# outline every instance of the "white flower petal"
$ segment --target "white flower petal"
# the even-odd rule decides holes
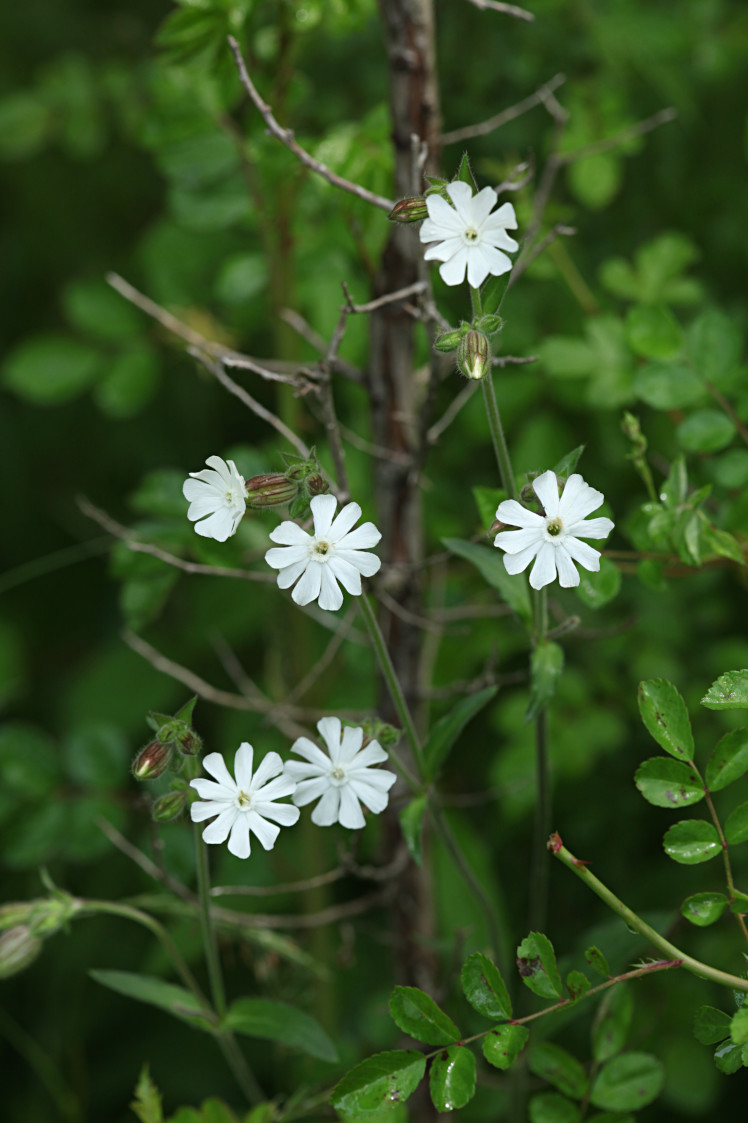
[[[494,545],[504,550],[510,554],[516,554],[530,547],[539,549],[544,540],[542,528],[529,527],[527,528],[500,532],[495,536]]]
[[[282,589],[290,588],[295,582],[306,570],[310,562],[310,558],[295,563],[284,568],[278,573],[277,582],[278,587]]]
[[[439,271],[442,278],[447,285],[454,286],[462,283],[464,279],[468,260],[468,252],[467,247],[462,246],[458,252],[447,261],[441,265]]]
[[[200,536],[212,538],[220,542],[226,541],[234,533],[239,520],[223,507],[201,522],[195,523],[195,530]]]
[[[372,765],[384,762],[388,759],[388,753],[381,747],[377,741],[372,741],[367,746],[360,750],[352,761],[348,771],[349,775],[353,775],[357,774],[359,770],[367,769]]]
[[[321,587],[321,571],[322,565],[311,559],[300,579],[292,591],[292,600],[303,607],[318,598]]]
[[[282,826],[292,826],[298,821],[300,814],[298,807],[288,803],[260,802],[255,809],[258,815],[265,819],[271,820]]]
[[[563,490],[559,507],[559,513],[566,527],[581,521],[604,502],[604,494],[585,483],[581,475],[574,473],[568,479]]]
[[[490,244],[484,243],[481,247],[482,252],[488,273],[495,276],[499,276],[511,270],[513,264],[510,258],[499,249]]]
[[[556,576],[556,549],[550,542],[544,542],[538,552],[529,580],[532,587],[537,590],[552,582]]]
[[[263,759],[255,772],[250,785],[250,791],[254,794],[259,795],[265,790],[269,780],[273,777],[278,776],[283,772],[284,765],[280,755],[276,752],[269,752]],[[271,795],[265,798],[273,798]]]
[[[205,799],[213,801],[220,801],[233,800],[235,796],[235,792],[216,782],[202,778],[198,778],[190,781],[190,786],[196,790],[201,799]]]
[[[362,512],[361,508],[356,502],[350,502],[343,508],[335,518],[324,537],[330,542],[338,543],[350,531],[361,516]]]
[[[358,800],[352,786],[348,784],[340,788],[340,806],[338,817],[340,824],[348,829],[360,829],[365,826],[365,819]]]
[[[343,539],[339,540],[336,546],[336,555],[345,550],[354,550],[358,551],[372,548],[380,542],[382,535],[373,522],[366,522],[346,535]]]
[[[320,608],[327,611],[336,611],[342,606],[343,596],[337,583],[332,558],[328,563],[319,567],[321,582],[318,603]]]
[[[561,544],[556,549],[555,559],[557,570],[559,583],[563,588],[576,587],[579,583],[579,575],[565,544]]]
[[[479,288],[489,273],[489,262],[484,253],[484,247],[479,244],[477,244],[468,248],[467,259],[467,275],[468,283],[474,288]]]
[[[313,497],[310,504],[314,522],[314,531],[317,538],[325,538],[331,526],[337,505],[337,499],[330,493]]]
[[[512,204],[507,202],[501,205],[498,210],[487,219],[483,226],[483,230],[493,230],[501,228],[516,229],[518,225],[515,210]]]
[[[208,754],[203,758],[202,767],[207,772],[232,795],[236,793],[237,789],[235,782],[226,765],[223,757],[220,753],[214,752]]]
[[[345,726],[342,731],[342,735],[339,752],[336,762],[341,765],[347,765],[353,761],[361,751],[361,747],[363,742],[363,729],[360,727],[355,727]]]
[[[297,738],[290,750],[301,756],[312,765],[316,768],[322,768],[326,769],[329,763],[329,759],[322,751],[319,747],[306,737]],[[287,762],[286,768],[293,764],[297,767],[302,767],[301,762]],[[323,719],[323,721],[337,720],[338,719],[327,719]]]
[[[253,748],[248,742],[242,742],[235,755],[234,765],[237,788],[245,792],[248,792],[252,783],[253,757]]]
[[[541,528],[545,527],[545,519],[539,514],[521,506],[516,500],[511,499],[502,501],[499,505],[496,512],[496,518],[505,523],[523,528],[530,527]]]
[[[202,837],[205,842],[209,844],[219,844],[226,841],[235,822],[240,813],[237,807],[233,806],[228,806],[203,832]]]
[[[341,560],[353,566],[362,576],[370,577],[377,573],[381,567],[381,560],[378,556],[359,550],[354,550],[342,549],[338,547],[335,552],[335,560]]]
[[[282,545],[291,546],[298,546],[306,544],[308,548],[311,544],[311,536],[293,521],[286,520],[273,530],[269,536],[271,540]]]
[[[471,207],[471,217],[476,226],[480,227],[482,232],[487,219],[492,209],[496,204],[498,198],[495,190],[490,187],[485,187],[473,197]]]
[[[231,830],[228,842],[228,848],[230,852],[239,858],[244,859],[249,858],[251,849],[250,844],[250,828],[247,814],[239,814]]]
[[[341,745],[342,724],[339,718],[332,716],[328,717],[324,717],[317,722],[317,728],[329,751],[331,760],[335,763],[338,763]]]
[[[467,248],[464,239],[461,235],[457,237],[450,237],[445,240],[428,247],[424,254],[424,260],[437,260],[443,262],[447,261],[460,251]]]
[[[293,796],[293,802],[298,807],[302,807],[324,795],[329,786],[329,778],[326,776],[318,776],[298,783]]]
[[[351,782],[350,786],[359,800],[373,813],[378,814],[382,812],[386,807],[388,803],[388,790],[383,790],[379,787],[365,781],[357,779]]]
[[[295,790],[296,781],[286,770],[285,764],[281,761],[282,772],[269,782],[261,787],[253,789],[252,796],[252,806],[256,807],[263,814],[258,804],[268,804],[292,795]]]
[[[600,567],[600,553],[586,543],[579,540],[573,537],[567,537],[564,541],[564,547],[572,558],[586,569],[592,572],[598,572]]]
[[[269,822],[255,811],[251,810],[246,813],[249,828],[256,836],[265,850],[269,850],[273,848],[275,842],[280,832],[280,827]]]
[[[351,595],[361,595],[362,591],[360,571],[346,559],[337,555],[330,558],[325,568],[336,578]],[[334,607],[339,607],[342,602],[342,595],[338,589],[339,603]],[[320,598],[320,607],[326,607],[322,602],[322,598]],[[323,592],[324,590],[324,577],[323,579]]]
[[[190,815],[193,822],[201,822],[221,814],[227,809],[227,800],[220,800],[222,801],[195,802],[190,805]]]
[[[543,505],[547,518],[554,519],[559,515],[559,506],[560,502],[558,488],[558,483],[556,475],[553,471],[549,470],[534,480],[532,485],[533,489]]]
[[[313,811],[311,816],[312,822],[320,826],[329,826],[336,822],[338,818],[338,812],[340,804],[340,792],[342,789],[335,787],[329,787]]]
[[[503,559],[506,570],[511,576],[524,571],[540,550],[542,544],[540,541],[528,547],[516,554],[505,554]]]
[[[570,525],[564,524],[564,529],[568,535],[578,538],[585,538],[602,539],[607,537],[614,527],[614,523],[608,517],[599,517],[595,519],[583,520]]]
[[[397,780],[396,774],[385,769],[371,768],[365,768],[360,770],[356,769],[350,771],[351,782],[354,786],[354,790],[358,790],[357,785],[361,783],[365,784],[375,789],[379,792],[388,792]]]
[[[442,196],[434,194],[426,197],[426,204],[429,216],[421,226],[420,241],[425,242],[440,239],[455,233],[459,233],[465,225],[456,210]]]
[[[470,185],[462,181],[456,181],[449,184],[446,189],[448,194],[454,205],[455,210],[464,224],[475,224],[475,218],[473,212],[474,199],[473,198],[473,191]]]

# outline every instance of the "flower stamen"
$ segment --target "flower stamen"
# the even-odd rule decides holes
[[[555,537],[561,534],[563,527],[561,519],[557,516],[556,518],[549,520],[546,526],[546,529],[549,535]]]

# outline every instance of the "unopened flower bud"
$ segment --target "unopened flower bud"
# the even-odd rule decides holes
[[[64,927],[67,923],[79,910],[80,906],[71,895],[57,888],[52,896],[32,901],[27,923],[33,935],[40,938],[49,936],[54,934]]]
[[[394,748],[401,739],[402,731],[392,725],[377,719],[368,719],[360,723],[364,733],[364,745],[375,739],[385,750]]]
[[[308,493],[311,497],[329,492],[329,483],[319,474],[311,475],[305,482]]]
[[[153,780],[161,776],[168,770],[173,754],[172,744],[157,740],[151,742],[140,751],[136,757],[132,767],[132,774],[138,781]]]
[[[475,380],[481,380],[490,368],[490,348],[487,336],[481,331],[471,330],[461,339],[457,358],[459,370],[469,378]]]
[[[437,351],[444,353],[450,353],[457,350],[463,337],[463,333],[459,330],[452,330],[440,334],[435,339],[434,346]]]
[[[201,752],[203,743],[201,737],[192,728],[186,728],[177,734],[174,740],[176,745],[180,752],[186,755],[191,756],[197,755]]]
[[[248,506],[253,509],[265,509],[288,504],[295,498],[298,492],[298,483],[283,473],[267,473],[250,478],[246,484]]]
[[[5,931],[0,938],[0,978],[6,978],[19,973],[29,966],[38,956],[42,947],[42,941],[33,935],[29,927],[25,925],[19,925]]]
[[[503,326],[503,320],[498,314],[486,314],[478,317],[475,321],[474,326],[477,330],[481,331],[490,336],[499,332]]]
[[[428,210],[425,198],[421,196],[405,198],[396,203],[388,216],[389,220],[405,224],[413,223],[422,221],[428,217]]]
[[[185,790],[169,791],[154,801],[152,809],[152,816],[155,822],[169,822],[174,820],[182,814],[188,799],[188,794]]]

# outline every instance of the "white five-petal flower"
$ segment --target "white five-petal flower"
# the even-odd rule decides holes
[[[422,224],[419,235],[422,243],[434,243],[425,251],[425,260],[441,260],[440,273],[446,284],[453,286],[463,282],[466,271],[469,284],[477,289],[489,274],[498,276],[510,270],[513,264],[504,251],[515,252],[519,244],[505,231],[518,228],[513,204],[505,203],[496,211],[491,213],[497,201],[497,193],[488,186],[474,196],[469,184],[458,181],[449,184],[446,189],[453,207],[440,195],[425,196],[429,216]]]
[[[284,521],[270,535],[271,540],[282,544],[281,548],[270,548],[264,558],[272,568],[279,570],[277,581],[279,588],[288,588],[298,581],[292,592],[293,601],[303,606],[317,599],[321,609],[338,610],[344,600],[337,581],[352,595],[362,595],[361,576],[372,577],[382,565],[379,558],[364,551],[377,545],[382,535],[372,522],[368,522],[352,530],[362,513],[359,505],[353,502],[346,505],[334,519],[337,501],[332,494],[314,496],[310,504],[314,522],[314,535],[309,534],[292,521]]]
[[[222,542],[234,534],[246,509],[246,497],[245,482],[232,460],[226,461],[217,456],[209,456],[206,461],[209,467],[191,475],[183,484],[183,495],[190,503],[187,515],[188,519],[196,523],[195,530],[201,536],[210,537]]]
[[[316,799],[320,799],[311,816],[313,823],[322,826],[329,826],[336,822],[349,829],[361,829],[365,824],[361,801],[376,815],[387,807],[389,790],[397,778],[393,772],[369,767],[389,759],[387,754],[375,739],[362,748],[363,728],[343,727],[338,717],[324,717],[317,724],[317,728],[327,747],[329,756],[305,736],[297,739],[290,750],[303,757],[304,761],[288,761],[285,766],[286,774],[297,783],[292,799],[297,806],[304,806]]]
[[[271,850],[282,826],[290,826],[297,822],[300,814],[296,806],[274,802],[293,793],[296,785],[292,777],[285,773],[282,758],[275,752],[267,753],[253,775],[253,747],[246,742],[241,744],[235,756],[235,780],[230,774],[222,756],[217,752],[206,755],[202,766],[214,779],[194,778],[190,783],[202,800],[191,803],[190,812],[193,823],[211,818],[215,820],[204,829],[202,836],[205,842],[215,844],[228,840],[228,850],[241,859],[250,856],[250,832],[256,835],[264,849]]]
[[[585,518],[603,503],[604,495],[587,484],[578,473],[570,476],[560,496],[557,477],[550,469],[535,480],[532,486],[544,509],[545,514],[539,514],[522,507],[515,499],[506,500],[499,504],[496,515],[501,522],[515,525],[521,529],[498,532],[493,544],[505,551],[504,562],[507,572],[513,574],[521,572],[535,559],[529,580],[532,587],[538,590],[558,577],[561,587],[578,586],[580,579],[574,561],[593,573],[600,568],[600,553],[579,538],[604,539],[615,525],[608,517]]]

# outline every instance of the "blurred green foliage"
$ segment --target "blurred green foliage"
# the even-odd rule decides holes
[[[167,824],[154,839],[142,795],[128,778],[131,759],[147,737],[146,710],[174,711],[191,691],[151,667],[121,641],[122,622],[216,686],[233,692],[234,657],[275,703],[283,700],[325,650],[329,634],[279,595],[245,583],[187,576],[110,541],[75,505],[79,493],[162,548],[205,564],[236,566],[261,558],[275,516],[257,515],[225,546],[197,538],[186,520],[180,482],[212,453],[233,457],[244,476],[281,467],[277,440],[209,380],[167,333],[116,295],[103,278],[115,270],[201,334],[257,356],[312,362],[317,354],[279,315],[291,307],[329,338],[346,284],[363,301],[389,230],[381,214],[304,172],[244,103],[224,35],[239,36],[262,94],[307,148],[336,171],[386,195],[393,192],[384,60],[374,0],[202,0],[194,3],[70,0],[60,7],[33,0],[0,13],[0,197],[4,221],[0,442],[17,476],[5,483],[0,588],[0,822],[6,899],[38,896],[40,864],[74,894],[109,898],[158,892],[96,825],[102,817],[187,882],[194,866],[188,825]],[[693,715],[697,743],[710,745],[737,723],[730,714],[694,712],[706,686],[725,670],[748,666],[746,575],[736,562],[748,530],[748,387],[745,349],[746,111],[736,92],[748,62],[748,12],[741,0],[685,0],[674,10],[644,1],[536,0],[532,26],[457,1],[437,6],[444,129],[475,123],[521,100],[558,71],[567,76],[556,95],[569,113],[564,156],[623,131],[671,104],[678,118],[651,133],[567,164],[544,218],[579,231],[550,245],[503,304],[502,350],[539,361],[502,370],[496,387],[518,472],[541,469],[585,443],[580,470],[604,492],[619,531],[599,577],[551,599],[554,620],[577,612],[581,626],[560,640],[567,657],[549,719],[557,825],[629,903],[658,912],[661,928],[686,927],[678,911],[693,882],[662,855],[659,823],[631,781],[649,747],[635,710],[638,679],[664,676],[679,685]],[[165,960],[144,934],[106,917],[59,932],[30,971],[4,983],[5,1114],[28,1123],[133,1119],[126,1105],[146,1060],[168,1108],[236,1093],[199,1033],[111,994],[85,975],[89,967],[158,972]],[[437,691],[479,676],[488,665],[509,676],[495,703],[476,716],[443,767],[451,827],[506,924],[506,952],[525,934],[527,852],[535,794],[524,632],[515,617],[490,615],[497,599],[463,549],[433,594],[432,608],[483,605],[485,614],[451,625],[430,651]],[[382,924],[232,935],[228,987],[307,1007],[335,1039],[344,1066],[325,1076],[328,1084],[371,1051],[394,1048]],[[653,978],[637,988],[634,1041],[664,1063],[664,1093],[642,1120],[744,1119],[746,1072],[719,1080],[708,1052],[690,1033],[695,1008],[718,998],[694,978]],[[426,466],[427,548],[485,533],[497,475],[478,395],[463,410]],[[555,869],[550,914],[562,968],[580,967],[592,934],[618,972],[647,949]],[[439,842],[431,841],[437,930],[432,941],[447,1004],[472,1021],[453,977],[455,944],[468,953],[486,946],[485,923]],[[253,854],[250,870],[225,852],[216,856],[215,882],[270,887],[334,868],[343,839],[305,826],[283,851]],[[521,159],[543,164],[553,127],[539,106],[468,147],[479,183],[500,182]],[[364,644],[346,643],[302,703],[370,713],[375,698],[371,657]],[[200,703],[195,720],[209,747],[231,752],[242,739],[285,753],[288,741],[258,715]],[[254,1054],[268,1086],[282,1095],[321,1077],[311,1061],[258,1043]],[[253,391],[327,458],[322,427],[298,402],[259,385]],[[315,912],[356,895],[348,882],[261,903],[263,913]],[[727,925],[684,932],[693,954],[741,969]],[[340,417],[354,433],[368,435],[367,401],[354,386],[339,388]],[[373,503],[367,454],[350,447],[348,472],[365,511]],[[588,1057],[591,1024],[581,1009],[563,1027],[569,1051]],[[366,322],[352,317],[340,354],[365,366]],[[176,913],[171,925],[189,959],[200,958],[195,925]],[[494,1118],[502,1095],[480,1085],[469,1118]],[[648,447],[642,455],[620,428],[624,408],[637,416]],[[205,1105],[173,1119],[231,1120],[229,1108]],[[370,824],[357,860],[376,854],[385,825]],[[435,277],[439,305],[457,322],[465,311]],[[437,417],[461,387],[455,374],[438,389]],[[521,228],[530,220],[531,190],[514,196]],[[433,720],[452,708],[437,692],[430,706]],[[453,145],[442,156],[450,176],[462,151]],[[736,853],[736,880],[745,887],[746,855]]]

